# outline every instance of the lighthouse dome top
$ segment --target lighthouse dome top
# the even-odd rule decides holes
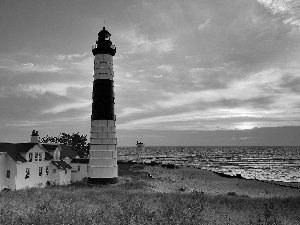
[[[107,31],[105,27],[103,27],[103,28],[98,34],[98,40],[102,40],[102,41],[106,40],[110,40],[110,38],[111,34]]]

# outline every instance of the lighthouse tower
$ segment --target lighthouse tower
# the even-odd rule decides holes
[[[117,144],[115,123],[116,119],[114,112],[114,83],[113,79],[114,75],[113,66],[113,57],[117,50],[110,40],[111,35],[104,27],[98,34],[98,39],[92,49],[94,57],[94,71],[93,92],[92,96],[93,100],[92,109],[91,124],[90,147],[89,156],[90,156],[88,168],[88,182],[95,183],[116,183],[118,179],[117,152],[116,146]]]

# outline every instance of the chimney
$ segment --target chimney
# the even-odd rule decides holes
[[[38,143],[39,142],[39,138],[38,131],[33,130],[32,132],[31,139],[31,143]]]

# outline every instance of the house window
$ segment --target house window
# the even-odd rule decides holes
[[[60,152],[56,151],[54,153],[54,160],[58,160],[59,158],[59,153]]]
[[[43,167],[39,167],[39,176],[42,176],[42,171]]]
[[[42,153],[39,153],[39,161],[42,161]]]
[[[29,178],[30,174],[30,168],[26,168],[26,170],[25,179]]]
[[[65,170],[65,174],[67,174],[67,170]]]
[[[53,173],[56,173],[56,169],[53,169]]]
[[[33,158],[33,153],[31,151],[29,154],[29,162],[32,162]]]
[[[6,178],[10,178],[10,170],[7,170],[6,177]]]
[[[38,161],[38,154],[39,153],[35,152],[35,161]]]
[[[78,165],[78,173],[80,170],[80,165]]]
[[[49,173],[49,168],[50,167],[46,166],[46,175],[50,174]]]

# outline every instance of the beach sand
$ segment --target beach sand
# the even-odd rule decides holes
[[[229,178],[223,177],[211,171],[189,167],[180,167],[177,169],[171,169],[158,166],[145,166],[143,171],[151,175],[153,179],[148,179],[147,181],[152,191],[168,193],[171,192],[194,192],[192,191],[203,192],[210,195],[229,194],[233,194],[233,192],[238,195],[242,195],[252,197],[262,197],[266,198],[273,197],[291,197],[300,196],[300,189],[297,188],[285,187],[274,183],[255,180],[249,180],[237,178]]]

